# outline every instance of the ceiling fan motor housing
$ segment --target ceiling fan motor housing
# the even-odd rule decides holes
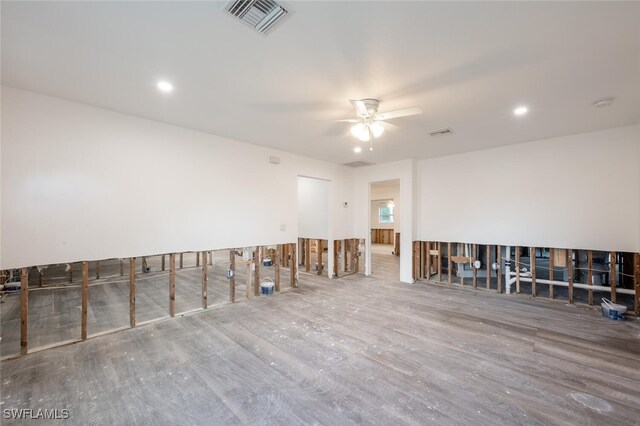
[[[376,99],[368,98],[360,100],[362,101],[365,106],[368,113],[370,117],[374,116],[378,112],[380,101]]]

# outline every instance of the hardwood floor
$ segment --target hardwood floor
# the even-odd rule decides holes
[[[388,424],[640,424],[640,323],[636,321],[617,322],[606,319],[595,309],[534,301],[527,297],[498,295],[490,292],[426,284],[404,285],[390,275],[370,279],[357,274],[333,280],[310,274],[300,274],[300,289],[243,301],[37,353],[1,363],[1,408],[67,408],[70,414],[69,424],[344,424],[365,423]]]

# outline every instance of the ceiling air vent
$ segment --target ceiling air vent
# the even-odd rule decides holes
[[[436,131],[429,132],[429,135],[435,137],[450,135],[454,133],[450,128],[443,128],[445,129],[434,130]]]
[[[266,33],[276,25],[287,13],[285,9],[274,1],[270,0],[233,0],[226,3],[225,10],[235,17],[253,28],[260,33]]]
[[[348,163],[342,165],[355,168],[360,167],[369,166],[374,165],[374,163],[362,161],[356,161]]]

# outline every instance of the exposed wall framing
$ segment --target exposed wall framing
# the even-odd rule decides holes
[[[150,279],[159,284],[168,277],[169,317],[210,308],[211,273],[213,264],[213,250],[198,252],[170,253],[168,268],[166,264],[166,255],[157,255],[135,258],[88,261],[58,265],[45,265],[1,272],[0,277],[1,290],[6,297],[4,286],[10,276],[17,277],[15,291],[11,290],[17,299],[20,326],[13,334],[16,343],[15,352],[1,353],[0,359],[7,359],[33,352],[77,342],[107,333],[138,326],[136,315],[136,293],[137,269],[142,270],[140,280],[145,283]],[[69,330],[76,328],[78,334],[76,338],[39,343],[41,336],[36,336],[35,347],[29,340],[29,298],[31,292],[36,291],[40,294],[47,292],[62,291],[57,297],[65,297],[69,289],[76,289],[75,297],[79,297],[80,309],[77,322],[66,324]],[[251,282],[248,287],[253,298],[260,293],[261,263],[267,255],[272,257],[275,277],[274,288],[276,293],[281,292],[281,253],[286,253],[291,288],[298,288],[297,253],[297,243],[280,244],[276,250],[258,245],[255,249],[254,258],[249,262]],[[93,306],[90,296],[106,285],[122,285],[123,282],[128,288],[128,301],[126,294],[120,300],[129,316],[128,324],[115,326],[104,330],[105,323],[95,319],[99,304]],[[179,258],[183,261],[183,268],[201,272],[200,291],[201,307],[176,312],[176,297],[182,297],[182,293],[176,296],[176,275]],[[219,277],[217,282],[228,281],[228,301],[218,298],[218,304],[236,302],[236,249],[230,249],[228,263],[220,260],[217,269],[224,268],[224,277]],[[346,242],[335,241],[336,256],[346,250]],[[81,266],[81,280],[73,281],[73,268]],[[185,270],[185,277],[189,277],[189,288],[194,289],[194,274]],[[148,324],[167,317],[159,316],[151,319],[145,319],[139,324]],[[153,270],[147,267],[147,258],[154,258]],[[125,278],[125,259],[128,263],[129,277]],[[29,282],[43,283],[30,289]],[[193,294],[180,301],[194,300]],[[146,283],[147,292],[151,287]],[[184,257],[188,253],[190,261]],[[146,308],[141,311],[150,311]]]
[[[622,293],[630,315],[640,315],[640,253],[625,253],[557,248],[531,247],[512,247],[500,245],[484,245],[450,242],[413,241],[413,272],[414,278],[450,285],[459,285],[477,288],[480,275],[486,281],[482,289],[505,293],[517,293],[527,295],[533,298],[565,299],[570,303],[579,303],[591,306],[600,304],[594,294],[600,294],[618,303]],[[446,279],[442,273],[443,267],[447,270]]]

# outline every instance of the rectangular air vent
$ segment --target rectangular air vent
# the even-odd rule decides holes
[[[271,0],[232,0],[227,3],[225,7],[226,11],[235,17],[253,28],[260,33],[266,33],[276,25],[280,20],[286,16],[287,12],[282,6]]]
[[[436,131],[429,132],[430,136],[436,137],[440,136],[444,136],[453,134],[453,131],[449,128],[443,128],[445,129],[434,130]]]
[[[362,161],[356,161],[348,163],[342,165],[355,168],[360,167],[369,166],[374,165],[374,163]]]

